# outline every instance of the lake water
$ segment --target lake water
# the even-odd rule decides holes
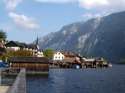
[[[114,64],[112,68],[94,69],[78,69],[80,70],[72,69],[50,69],[49,76],[47,77],[28,77],[27,80],[27,93],[125,93],[125,65],[118,65],[120,66],[115,65]]]

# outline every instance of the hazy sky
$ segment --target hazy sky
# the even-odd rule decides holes
[[[2,29],[6,32],[8,36],[8,40],[18,40],[24,42],[31,42],[36,39],[37,35],[38,36],[40,37],[45,35],[50,32],[57,31],[64,25],[79,21],[84,21],[93,17],[99,17],[105,15],[107,15],[114,12],[124,11],[125,9],[125,0],[0,0],[0,29]]]

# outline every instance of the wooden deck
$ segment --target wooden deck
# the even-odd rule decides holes
[[[3,83],[2,82],[0,83],[0,93],[26,93],[26,72],[25,72],[25,69],[21,69],[18,74],[16,73],[17,75],[16,75],[16,78],[14,79],[14,82],[11,85],[9,85],[9,82],[7,80],[8,84],[6,85]],[[4,73],[4,75],[9,73]],[[12,72],[10,74],[12,74]],[[0,79],[2,79],[1,77]],[[1,74],[2,75],[2,74]],[[13,75],[12,75],[13,76]],[[1,80],[0,81],[1,81]]]

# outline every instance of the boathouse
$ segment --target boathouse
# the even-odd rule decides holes
[[[71,68],[75,68],[79,66],[79,68],[83,67],[81,65],[81,63],[78,57],[73,57],[75,58],[65,58],[63,61],[63,65],[66,67]]]
[[[108,63],[102,58],[83,58],[82,61],[82,66],[87,68],[91,67],[90,68],[103,67],[108,67]]]
[[[10,64],[10,68],[14,69],[18,69],[25,68],[27,73],[32,74],[32,73],[35,74],[39,73],[48,72],[49,70],[49,62],[48,58],[44,57],[10,57],[12,58],[8,58],[10,59],[8,60]]]

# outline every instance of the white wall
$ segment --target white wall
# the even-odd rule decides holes
[[[37,57],[44,57],[43,52],[39,52],[41,51],[37,52]]]
[[[7,49],[14,50],[15,51],[20,50],[20,47],[7,47]]]
[[[56,61],[61,61],[66,57],[60,52],[56,52],[55,54],[54,52],[53,60]]]

